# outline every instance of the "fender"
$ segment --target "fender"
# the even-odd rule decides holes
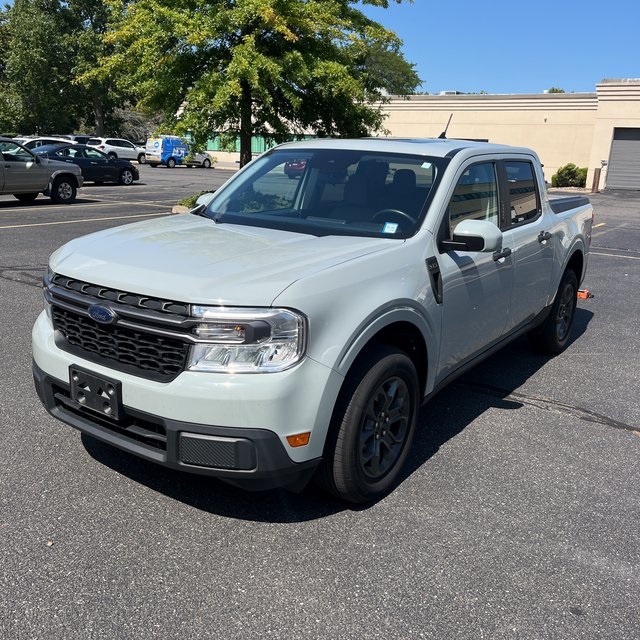
[[[363,350],[382,330],[391,325],[402,322],[410,324],[417,329],[424,343],[427,355],[426,365],[427,369],[425,395],[433,385],[434,373],[438,351],[433,320],[423,307],[411,300],[395,300],[374,310],[356,327],[351,337],[344,346],[337,359],[335,368],[342,376],[346,376],[357,357]]]

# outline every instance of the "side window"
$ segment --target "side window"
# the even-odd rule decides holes
[[[449,227],[450,237],[453,237],[454,228],[462,221],[468,219],[489,221],[499,226],[499,215],[498,192],[495,163],[489,162],[469,166],[458,181],[448,207]]]
[[[505,164],[509,196],[509,220],[511,225],[517,225],[537,217],[540,210],[539,201],[536,186],[534,171],[531,163],[522,161],[506,161]]]
[[[0,152],[6,162],[17,162],[26,163],[34,161],[34,157],[24,149],[15,143],[2,141],[0,144]]]

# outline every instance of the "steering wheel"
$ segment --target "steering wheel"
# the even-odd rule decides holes
[[[398,216],[408,221],[412,224],[415,224],[415,220],[405,212],[397,209],[390,208],[386,208],[378,211],[371,217],[371,222],[375,222],[377,218],[385,216],[394,215]]]

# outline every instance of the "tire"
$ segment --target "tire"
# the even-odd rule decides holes
[[[176,160],[172,157],[167,160],[166,165],[169,168],[175,168],[176,164]]]
[[[158,166],[158,164],[156,163],[149,163],[149,165],[153,168],[159,167]]]
[[[528,336],[531,343],[538,350],[553,355],[559,354],[566,348],[571,334],[577,303],[578,282],[576,274],[571,268],[564,272],[549,314],[542,324],[529,332]]]
[[[37,191],[36,193],[29,193],[13,194],[15,198],[17,198],[21,203],[28,204],[33,203],[39,195]]]
[[[134,181],[134,177],[133,172],[129,169],[125,168],[120,172],[119,179],[119,184],[127,186],[132,184]]]
[[[356,364],[349,373],[336,405],[322,464],[318,472],[318,479],[322,487],[343,500],[354,503],[363,503],[382,497],[394,486],[409,452],[415,430],[419,408],[419,385],[417,372],[410,358],[400,350],[385,346],[376,346],[366,353]]]
[[[138,164],[145,164],[146,160],[146,157],[144,153],[140,153],[137,158]]]
[[[116,153],[111,151],[107,153],[107,157],[112,160],[117,158],[118,157]]]
[[[67,204],[71,203],[76,199],[77,189],[75,182],[68,178],[64,177],[59,177],[54,180],[50,195],[52,201],[57,204]]]
[[[211,166],[211,161],[209,158],[205,158],[202,164],[202,167],[206,169],[209,169]]]

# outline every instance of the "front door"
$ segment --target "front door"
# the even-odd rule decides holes
[[[25,148],[11,141],[1,141],[0,146],[0,151],[2,155],[4,176],[4,183],[3,192],[8,193],[41,192],[47,184],[49,173],[38,164],[35,157]]]
[[[451,250],[437,254],[442,283],[443,317],[437,383],[457,369],[462,364],[479,354],[504,334],[509,302],[511,298],[514,274],[513,263],[510,257],[497,259],[492,252],[475,252]],[[456,225],[464,219],[486,220],[499,226],[500,206],[496,164],[492,162],[477,162],[463,167],[444,216],[444,236],[451,240]]]

